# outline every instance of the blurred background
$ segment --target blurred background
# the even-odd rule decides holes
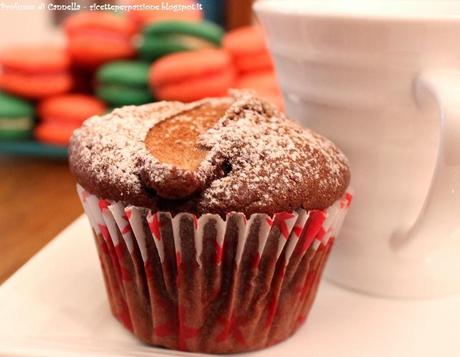
[[[230,88],[250,88],[282,109],[283,103],[266,45],[263,32],[254,19],[251,9],[252,0],[227,1],[223,0],[117,1],[0,1],[0,189],[0,284],[59,232],[81,214],[82,210],[75,191],[75,181],[68,169],[66,158],[68,142],[72,132],[88,117],[105,113],[117,107],[132,104],[138,105],[159,100],[193,101],[207,96],[224,96]]]

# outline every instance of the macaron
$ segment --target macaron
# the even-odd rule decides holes
[[[20,139],[29,137],[31,134],[33,125],[34,109],[32,104],[20,98],[1,92],[0,93],[0,140],[7,139]]]
[[[276,105],[280,110],[284,110],[284,101],[282,95],[275,73],[272,71],[266,71],[262,72],[255,72],[243,75],[237,78],[235,82],[235,88],[244,89],[251,89],[255,91],[260,97],[262,97]]]
[[[74,62],[79,65],[86,67],[93,68],[110,61],[129,58],[135,56],[135,49],[133,43],[133,37],[136,33],[136,27],[132,21],[127,18],[104,12],[83,12],[70,17],[65,21],[64,26],[68,41],[68,48]]]
[[[145,27],[143,31],[143,39],[140,44],[138,50],[141,57],[147,60],[152,61],[170,53],[208,48],[216,48],[221,46],[221,42],[225,31],[219,26],[209,21],[205,21],[197,23],[177,20],[171,21],[162,21],[151,24]]]
[[[83,123],[83,121],[94,115],[103,114],[106,110],[106,105],[102,101],[95,97],[83,94],[67,94],[48,98],[42,101],[38,106],[38,115],[42,121],[64,123],[79,126]]]
[[[96,93],[98,97],[113,106],[136,105],[152,102],[153,98],[149,88],[148,79],[150,64],[138,61],[115,61],[102,66],[98,71],[96,75]]]
[[[170,0],[166,2],[162,0],[127,0],[128,5],[146,6],[150,6],[150,9],[138,9],[127,12],[127,16],[135,23],[138,28],[142,28],[146,25],[155,22],[167,20],[177,20],[193,22],[200,22],[203,18],[203,12],[196,0]]]
[[[34,136],[36,140],[42,143],[50,145],[61,146],[67,146],[69,142],[71,136],[76,127],[69,125],[65,125],[54,123],[42,123],[37,125],[34,129]]]
[[[263,30],[258,26],[244,26],[229,32],[223,37],[223,46],[231,55],[238,72],[243,73],[255,71],[261,71],[274,69],[271,57],[266,46]]]
[[[75,129],[81,126],[82,123],[91,116],[98,115],[105,113],[107,109],[104,103],[98,99],[92,96],[81,94],[68,94],[47,98],[39,104],[37,111],[41,121],[36,127],[34,131],[35,138],[39,141],[49,144],[64,146],[68,144],[70,137]]]
[[[57,47],[43,46],[28,46],[24,45],[7,48],[0,52],[0,63],[2,68],[0,76],[0,88],[7,92],[23,97],[33,99],[38,99],[49,96],[68,92],[72,86],[72,78],[69,71],[70,63],[70,59],[65,49]]]
[[[162,58],[152,64],[149,75],[149,80],[152,91],[158,99],[165,100],[178,100],[184,102],[189,102],[207,97],[217,97],[226,95],[227,91],[234,83],[235,75],[230,56],[227,52],[221,49],[203,49],[203,50],[175,53]]]

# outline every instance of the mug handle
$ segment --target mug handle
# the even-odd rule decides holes
[[[460,239],[460,70],[435,70],[422,73],[415,81],[415,98],[421,107],[428,101],[434,100],[439,110],[438,128],[440,132],[439,145],[435,168],[429,191],[422,208],[414,224],[406,234],[393,242],[401,252],[416,250],[420,252],[428,252],[436,242],[452,235],[457,235],[457,239]]]

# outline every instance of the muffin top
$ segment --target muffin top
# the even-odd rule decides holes
[[[187,104],[179,102],[160,102],[139,106],[126,106],[103,116],[95,116],[87,120],[72,136],[69,149],[70,167],[80,184],[88,191],[102,198],[150,208],[155,211],[188,212],[197,214],[214,213],[222,215],[234,211],[249,215],[253,213],[273,213],[298,209],[322,209],[328,207],[343,194],[349,184],[350,176],[347,159],[333,143],[313,131],[303,128],[289,119],[272,105],[246,91],[232,91],[230,97],[205,99]]]

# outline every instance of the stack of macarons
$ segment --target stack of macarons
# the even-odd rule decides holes
[[[202,49],[202,50],[182,52],[169,55],[162,58],[152,64],[149,75],[150,84],[156,98],[163,100],[178,100],[184,102],[191,102],[206,97],[217,97],[226,95],[227,91],[234,83],[235,77],[231,59],[228,53],[222,49]]]
[[[106,110],[105,104],[97,98],[91,96],[80,94],[67,94],[47,98],[38,104],[38,114],[41,121],[35,128],[34,135],[37,140],[43,143],[54,145],[64,146],[68,144],[70,137],[75,129],[81,126],[83,121],[94,115],[98,115],[103,114]]]
[[[259,26],[244,26],[229,32],[224,36],[223,43],[223,47],[231,54],[236,68],[239,73],[244,74],[248,73],[273,70],[273,66],[271,58],[265,43],[263,31]]]
[[[232,31],[226,34],[223,39],[223,48],[231,55],[237,74],[237,78],[235,83],[235,87],[240,88],[247,88],[255,90],[261,96],[277,104],[279,108],[283,108],[283,99],[277,82],[271,57],[265,43],[265,37],[262,29],[258,26],[245,26]]]
[[[149,64],[144,62],[130,60],[132,61],[119,61],[111,62],[102,66],[98,71],[96,77],[96,92],[97,96],[107,102],[110,106],[115,107],[126,105],[138,105],[154,101],[149,88],[148,82]]]
[[[134,57],[136,53],[134,47],[133,38],[137,30],[135,24],[128,18],[109,13],[99,12],[83,12],[68,18],[64,25],[65,31],[67,35],[68,49],[74,63],[84,67],[95,68],[109,61]]]
[[[17,139],[24,139],[30,137],[32,132],[34,117],[34,108],[32,104],[18,97],[1,92],[0,93],[0,139],[6,139],[10,140]]]
[[[168,20],[150,24],[143,29],[143,37],[138,49],[140,57],[148,61],[154,61],[166,55],[177,52],[197,50],[207,48],[220,48],[224,31],[220,26],[208,21],[196,22],[192,22],[176,20]]]
[[[10,47],[0,52],[0,90],[8,94],[0,94],[0,139],[5,137],[18,138],[31,136],[34,120],[34,106],[37,105],[38,123],[34,133],[36,139],[45,143],[65,145],[73,129],[79,126],[89,116],[101,113],[109,108],[147,103],[156,100],[175,100],[189,102],[208,97],[225,96],[229,88],[249,88],[282,107],[282,99],[273,70],[272,61],[265,45],[263,32],[259,27],[251,26],[238,29],[226,34],[220,26],[205,20],[201,11],[192,10],[184,12],[164,11],[164,2],[157,0],[147,0],[148,4],[160,6],[160,11],[132,11],[125,15],[102,12],[80,12],[66,19],[64,26],[67,42],[65,47],[52,47],[48,45],[27,45]],[[170,0],[166,6],[199,4],[194,0]],[[127,0],[129,4],[139,4],[139,0]]]
[[[229,53],[221,48],[224,31],[221,27],[208,21],[192,22],[173,20],[154,22],[143,29],[143,39],[139,47],[139,54],[144,60],[153,61],[150,69],[149,82],[152,92],[158,100],[177,100],[185,102],[190,102],[206,97],[216,97],[225,95],[228,89],[234,85],[235,79],[235,70]]]
[[[2,69],[0,76],[0,88],[9,93],[22,97],[30,99],[38,99],[67,92],[72,88],[72,77],[69,70],[70,66],[70,59],[65,49],[57,47],[30,45],[23,45],[7,48],[0,52],[0,62]]]

